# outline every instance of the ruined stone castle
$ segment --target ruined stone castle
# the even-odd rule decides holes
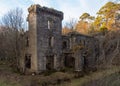
[[[99,46],[97,45],[98,40],[93,37],[89,36],[87,36],[74,32],[70,33],[66,35],[62,35],[62,27],[63,13],[54,9],[45,7],[41,7],[40,5],[32,5],[28,10],[29,12],[27,20],[28,22],[29,30],[26,32],[25,37],[26,41],[25,46],[25,50],[22,50],[22,58],[20,61],[21,69],[25,72],[33,72],[38,73],[43,72],[49,70],[60,70],[67,67],[69,68],[73,68],[76,71],[82,71],[85,69],[91,69],[95,68],[96,61],[99,54],[98,50]]]

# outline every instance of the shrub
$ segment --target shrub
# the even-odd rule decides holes
[[[109,29],[105,26],[101,26],[103,27],[100,27],[100,32],[105,32]]]

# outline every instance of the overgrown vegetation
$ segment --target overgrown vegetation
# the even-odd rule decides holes
[[[100,48],[99,54],[99,58],[97,58],[97,62],[98,64],[96,66],[98,70],[96,73],[90,73],[87,75],[80,77],[82,78],[75,79],[75,77],[74,73],[67,73],[72,69],[63,68],[62,72],[50,71],[46,72],[42,75],[33,76],[31,75],[19,75],[21,74],[16,71],[20,68],[19,67],[20,50],[24,48],[22,45],[22,42],[24,45],[24,41],[20,38],[24,36],[24,21],[22,15],[22,10],[17,8],[17,9],[9,11],[6,15],[4,15],[0,29],[0,61],[1,59],[0,66],[0,86],[47,86],[51,85],[54,86],[58,85],[65,86],[97,86],[118,86],[120,85],[119,81],[120,71],[118,66],[120,66],[120,31],[115,28],[119,28],[118,23],[114,22],[114,17],[116,16],[116,12],[119,11],[120,5],[120,4],[111,2],[109,2],[103,6],[98,12],[96,18],[88,13],[83,13],[80,17],[79,21],[77,23],[73,18],[63,29],[63,34],[65,35],[70,32],[77,32],[91,35],[99,40]],[[72,48],[72,52],[76,52],[76,51],[84,49],[85,51],[89,51],[83,45],[79,44],[80,45],[77,45]],[[117,18],[119,19],[120,15],[118,14]],[[103,69],[105,70],[100,70],[98,69]],[[86,83],[88,84],[83,84]]]
[[[119,81],[120,72],[119,74],[120,70],[119,67],[115,66],[109,68],[107,68],[104,70],[100,70],[96,72],[92,73],[88,73],[90,74],[86,75],[83,77],[71,80],[71,83],[65,83],[61,85],[63,86],[119,86],[120,85],[119,82],[117,81]],[[118,82],[119,83],[113,83],[112,82],[113,79],[113,82]]]
[[[9,11],[2,17],[0,29],[0,41],[1,39],[0,44],[0,60],[6,60],[10,62],[12,67],[17,71],[19,68],[19,60],[21,52],[20,52],[23,47],[24,41],[21,39],[23,39],[22,35],[24,35],[24,22],[25,24],[23,17],[23,13],[22,9],[18,8],[14,9],[13,9]]]
[[[120,68],[119,66],[112,66],[109,68],[107,68],[103,70],[99,70],[95,72],[92,72],[88,74],[83,75],[85,76],[75,77],[76,73],[63,72],[59,72],[53,73],[47,76],[45,75],[23,75],[13,72],[13,69],[11,69],[10,64],[9,62],[5,62],[1,61],[0,64],[0,86],[97,86],[95,85],[97,82],[98,86],[106,86],[107,83],[107,86],[117,86],[115,85],[119,86],[120,84],[119,84]],[[115,83],[111,83],[111,81],[113,82]]]
[[[55,86],[64,82],[70,82],[71,80],[74,76],[74,74],[65,73],[61,72],[55,72],[48,75],[43,75],[45,74],[39,75],[22,75],[19,73],[15,73],[14,70],[9,66],[12,65],[8,62],[0,61],[0,75],[1,73],[0,78],[0,86],[51,86],[49,85]]]

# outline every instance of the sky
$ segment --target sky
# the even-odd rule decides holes
[[[9,11],[11,9],[13,9],[17,7],[22,8],[24,13],[24,18],[26,18],[28,14],[27,10],[29,6],[30,7],[33,4],[41,4],[39,5],[44,6],[56,9],[62,11],[64,14],[64,18],[63,22],[66,22],[73,18],[77,20],[79,19],[80,15],[81,15],[86,12],[93,16],[95,16],[97,11],[106,3],[111,0],[0,0],[0,19],[1,19],[3,15]]]

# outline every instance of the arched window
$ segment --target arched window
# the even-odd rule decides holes
[[[25,57],[25,67],[27,68],[31,68],[31,55],[30,54],[26,54]]]
[[[53,28],[54,24],[54,20],[50,19],[47,21],[47,28],[49,29]]]
[[[67,47],[67,42],[65,41],[63,41],[63,49],[66,49]]]
[[[26,37],[26,47],[29,47],[29,39],[30,38]]]
[[[54,37],[50,37],[49,40],[49,46],[52,47],[54,46]]]
[[[50,29],[50,21],[48,19],[48,29]]]

